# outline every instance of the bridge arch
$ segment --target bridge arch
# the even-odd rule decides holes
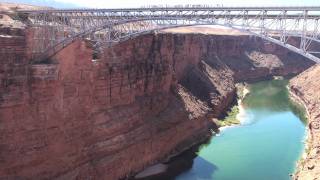
[[[315,52],[310,52],[309,47],[312,43],[320,45],[320,33],[319,24],[320,14],[309,16],[306,9],[296,7],[292,9],[295,12],[304,12],[299,14],[288,14],[280,8],[258,8],[258,13],[254,14],[250,14],[251,9],[254,13],[257,8],[250,8],[242,10],[241,8],[229,8],[223,9],[219,8],[209,9],[171,9],[149,9],[91,10],[59,10],[35,12],[33,24],[40,29],[44,27],[53,31],[59,31],[56,27],[64,29],[66,27],[70,28],[71,35],[65,36],[47,46],[43,46],[34,60],[39,61],[53,55],[58,52],[76,39],[81,38],[91,37],[90,39],[96,41],[98,46],[109,46],[143,34],[166,29],[179,27],[201,25],[217,25],[227,27],[251,35],[259,37],[270,42],[286,48],[320,64],[320,58],[314,55]],[[290,36],[301,38],[300,47],[294,45],[287,41]],[[298,22],[298,26],[290,32],[287,27],[290,19]],[[312,33],[307,27],[309,20],[313,21],[314,30]],[[268,27],[268,20],[276,24],[275,26],[280,28]],[[278,14],[267,14],[268,9],[271,12],[279,11]],[[109,37],[95,39],[97,35],[108,36]],[[218,15],[213,14],[217,10],[222,12]],[[65,20],[64,16],[69,14],[69,19]],[[232,14],[232,11],[239,13],[240,14]],[[199,10],[203,14],[196,14]],[[249,21],[255,21],[251,25]],[[138,26],[134,24],[143,23]],[[319,12],[317,8],[315,12]],[[103,33],[96,33],[104,31]]]
[[[181,24],[173,25],[171,24],[166,26],[150,28],[136,32],[128,34],[123,34],[118,37],[118,42],[101,42],[99,43],[107,46],[111,46],[113,45],[141,35],[147,34],[156,31],[175,28],[182,27],[194,26],[203,25],[215,25],[230,28],[241,32],[261,38],[267,41],[278,45],[288,49],[320,64],[320,59],[309,52],[305,52],[297,47],[293,45],[283,42],[280,40],[272,37],[265,34],[261,34],[254,31],[251,29],[257,29],[257,27],[238,27],[231,24],[224,24],[212,22],[204,21],[198,21],[195,23]],[[44,51],[38,58],[37,61],[41,61],[41,59],[52,56],[68,45],[72,43],[76,39],[89,35],[102,30],[111,29],[115,27],[115,26],[124,25],[124,26],[131,23],[140,22],[159,20],[163,19],[147,18],[142,18],[144,19],[128,20],[120,21],[112,23],[108,23],[102,26],[93,28],[87,31],[81,32],[71,37],[67,38]],[[306,37],[310,40],[320,44],[320,40],[310,38]],[[172,20],[187,20],[189,19],[172,18],[168,20]],[[300,37],[300,36],[292,34],[293,35],[287,34],[290,36]]]

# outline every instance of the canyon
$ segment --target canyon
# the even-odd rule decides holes
[[[30,35],[33,29],[22,27],[0,27],[0,34],[0,135],[0,177],[6,179],[113,179],[126,178],[151,165],[165,160],[171,155],[178,154],[210,137],[210,129],[217,129],[216,121],[221,117],[235,100],[235,83],[246,81],[255,81],[276,76],[292,76],[304,72],[291,81],[290,90],[304,101],[310,113],[310,122],[319,118],[319,96],[312,95],[317,91],[317,73],[320,69],[313,62],[288,50],[255,37],[226,29],[202,27],[179,28],[141,36],[103,50],[98,57],[93,56],[93,48],[89,41],[78,39],[46,62],[34,64],[30,62],[32,42]],[[303,168],[307,171],[317,171],[316,158],[307,162]],[[312,141],[317,142],[316,124],[310,124]],[[319,153],[317,149],[311,151],[308,156]],[[297,43],[299,39],[289,38]]]

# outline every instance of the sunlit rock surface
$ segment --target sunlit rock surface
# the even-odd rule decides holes
[[[202,33],[203,29],[193,28],[187,32],[161,32],[157,34],[145,35],[118,45],[102,52],[99,59],[92,60],[93,50],[88,42],[78,40],[64,49],[49,61],[42,64],[30,64],[29,60],[32,42],[28,35],[30,31],[22,29],[0,29],[0,135],[0,177],[11,179],[22,178],[43,179],[118,179],[139,171],[150,165],[165,159],[172,154],[176,154],[205,139],[210,135],[209,128],[216,127],[212,120],[221,115],[235,98],[234,82],[246,80],[258,80],[274,75],[297,74],[314,64],[300,56],[280,47],[248,35],[231,33],[224,29],[222,33]]]
[[[302,161],[299,167],[296,175],[296,179],[302,179],[311,180],[316,179],[320,177],[320,124],[320,75],[320,65],[315,65],[294,78],[290,82],[290,89],[292,93],[296,96],[303,102],[306,107],[308,111],[309,121],[308,130],[309,128],[309,135],[307,144],[308,148],[306,151],[306,155]]]

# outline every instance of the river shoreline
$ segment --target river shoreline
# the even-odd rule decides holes
[[[239,176],[239,179],[256,179],[262,176],[266,178],[288,180],[292,178],[292,174],[295,172],[297,161],[303,153],[306,130],[304,121],[296,110],[293,105],[286,87],[288,80],[276,79],[271,81],[257,82],[249,86],[250,92],[248,98],[238,98],[238,105],[240,110],[237,116],[241,121],[241,127],[233,126],[226,126],[219,129],[223,131],[209,143],[199,150],[192,169],[185,172],[177,177],[177,180],[192,179],[196,177],[205,177],[208,179],[216,179],[235,178]],[[218,167],[219,171],[212,173],[204,171],[211,166]],[[249,163],[255,165],[252,167],[243,167],[239,168],[236,164],[244,164]],[[275,158],[283,162],[280,164],[275,164],[269,160]],[[241,109],[243,105],[246,116],[241,117],[242,110]],[[244,88],[241,92],[246,92],[245,95],[248,95],[248,88]],[[234,149],[239,149],[236,151],[231,151]],[[229,164],[230,160],[234,163]],[[262,153],[264,157],[259,156]],[[274,173],[265,173],[271,171]],[[250,125],[246,125],[247,121]]]
[[[306,162],[307,157],[313,144],[311,133],[312,130],[306,127],[307,134],[305,139],[304,144],[305,144],[304,151],[301,157],[298,161],[296,165],[296,168],[294,174],[292,175],[292,179],[298,179],[297,173],[298,175],[299,171],[301,171],[304,166]],[[309,110],[306,104],[301,97],[297,96],[292,90],[292,89],[287,86],[287,87],[289,94],[289,98],[293,101],[303,106],[306,112],[306,116],[308,123],[310,122],[311,118]]]
[[[236,117],[240,122],[240,124],[243,124],[245,122],[244,119],[245,114],[245,110],[243,106],[243,101],[246,96],[250,93],[250,91],[245,83],[243,86],[241,95],[238,100],[238,104],[239,112],[236,116]]]
[[[213,119],[212,121],[218,126],[217,129],[211,129],[212,135],[204,137],[196,143],[192,143],[190,146],[179,151],[181,153],[176,153],[172,154],[164,160],[158,163],[148,167],[138,173],[133,177],[131,177],[127,180],[160,180],[164,178],[171,178],[175,176],[175,173],[170,172],[170,163],[177,160],[177,159],[184,158],[185,154],[192,154],[194,150],[199,148],[211,139],[211,137],[223,130],[237,126],[241,126],[241,121],[235,122],[237,121],[230,121],[220,127],[218,123],[224,120]],[[239,111],[244,111],[244,109],[240,110],[241,105],[243,100],[250,91],[249,90],[246,83],[237,83],[235,90],[236,92],[234,97],[233,97],[236,101],[236,103],[231,103],[229,106],[229,110],[226,111],[226,115],[222,118],[224,119],[228,118],[227,117],[229,112],[235,107],[239,109]],[[192,161],[188,162],[188,163],[192,164]],[[235,117],[240,113],[238,112]],[[185,164],[181,166],[186,166]],[[195,154],[192,156],[196,156]]]
[[[306,166],[309,155],[311,150],[315,145],[314,140],[312,137],[312,129],[307,127],[306,126],[307,134],[305,141],[305,147],[303,155],[297,163],[296,171],[294,173],[292,177],[292,179],[296,180],[299,179],[299,175],[305,166]],[[290,98],[295,102],[301,105],[305,108],[306,112],[307,120],[308,120],[307,124],[309,125],[310,122],[314,120],[311,117],[310,110],[307,105],[307,104],[303,99],[303,97],[301,97],[294,93],[293,89],[292,89],[288,87],[288,90],[290,94]]]
[[[305,165],[307,160],[308,155],[314,145],[311,133],[312,133],[312,129],[306,127],[307,134],[306,135],[304,142],[304,148],[303,153],[300,158],[296,163],[296,167],[294,173],[289,176],[292,176],[292,179],[298,179],[297,173],[298,175],[299,173]],[[311,120],[310,111],[305,101],[301,97],[297,95],[290,89],[288,84],[287,88],[289,95],[289,99],[303,107],[305,111],[305,114],[308,124]],[[243,96],[239,96],[238,92],[237,100],[237,104],[234,106],[238,106],[239,111],[236,117],[239,121],[241,126],[244,122],[240,120],[243,119],[241,115],[244,111],[242,104],[243,100],[250,91],[248,89],[246,84],[244,84],[242,91]],[[220,127],[219,128],[220,131],[229,128],[239,125],[239,124],[230,124],[232,125],[228,125]],[[274,79],[278,79],[280,78],[274,77]]]
[[[242,119],[244,119],[240,116],[244,114],[244,110],[242,104],[243,100],[248,94],[250,92],[248,88],[246,83],[239,83],[235,85],[236,89],[236,96],[233,98],[236,98],[236,102],[235,104],[230,106],[230,110],[228,112],[227,110],[227,115],[222,119],[220,119],[216,122],[215,123],[222,126],[219,126],[219,131],[223,130],[227,128],[241,125],[244,123],[240,120]]]
[[[304,180],[314,180],[320,178],[320,96],[319,87],[320,75],[319,77],[320,69],[320,65],[314,65],[308,69],[298,75],[292,79],[290,81],[289,87],[292,93],[305,105],[308,112],[309,120],[307,125],[309,138],[307,143],[309,148],[305,155],[306,156],[300,164],[298,170],[295,174],[295,179]]]
[[[200,147],[206,142],[210,140],[211,136],[209,137],[208,136],[200,140],[198,143],[194,143],[187,148],[185,148],[182,152],[182,153],[173,154],[165,160],[159,163],[149,167],[137,174],[152,172],[152,171],[156,172],[159,169],[156,167],[160,167],[165,170],[159,173],[152,176],[145,177],[139,178],[132,178],[129,180],[154,180],[163,179],[163,177],[169,178],[175,176],[172,172],[168,172],[168,169],[170,169],[170,163],[171,163],[177,159],[181,158],[183,159],[185,155],[183,154],[188,153],[189,153]],[[228,128],[232,128],[234,127],[241,126],[244,122],[242,117],[240,115],[244,113],[243,102],[244,98],[250,93],[248,86],[249,85],[244,82],[240,83],[238,83],[235,89],[236,89],[235,98],[234,96],[236,103],[234,104],[230,104],[229,112],[235,105],[239,109],[237,115],[236,113],[236,117],[239,121],[239,125],[238,123],[230,124],[225,125],[218,128],[218,132],[213,132],[213,135]],[[295,102],[297,101],[292,94],[292,92],[288,89],[289,96],[290,100],[294,100]],[[300,160],[296,163],[297,165],[294,172],[294,175],[300,166]],[[301,104],[300,100],[297,103]],[[273,79],[278,80],[277,78],[273,78]],[[309,141],[309,138],[305,139]],[[163,166],[166,166],[166,168],[163,168]],[[191,160],[189,163],[192,164]],[[289,175],[293,177],[295,176],[291,175]],[[183,168],[179,170],[181,171]],[[307,113],[309,114],[308,110]],[[156,168],[156,171],[155,170],[154,168]],[[309,115],[308,118],[309,120]]]

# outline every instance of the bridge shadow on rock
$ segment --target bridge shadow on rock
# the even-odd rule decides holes
[[[172,158],[167,162],[165,164],[168,166],[167,171],[161,174],[156,175],[143,178],[136,179],[134,178],[128,180],[184,180],[195,180],[199,179],[204,180],[211,180],[213,174],[218,168],[217,166],[203,158],[199,156],[197,156],[197,152],[198,152],[201,145],[197,145],[179,155]],[[191,168],[195,166],[198,166],[202,168],[193,168],[197,170],[196,172]],[[198,162],[194,163],[195,159]],[[184,176],[184,174],[186,175],[188,176]],[[180,174],[180,177],[176,177],[179,176]]]
[[[192,168],[184,173],[180,173],[182,174],[175,179],[177,180],[212,180],[212,176],[217,169],[218,171],[218,167],[212,163],[203,158],[199,156],[198,156],[196,160],[197,162],[192,165],[196,168]]]

